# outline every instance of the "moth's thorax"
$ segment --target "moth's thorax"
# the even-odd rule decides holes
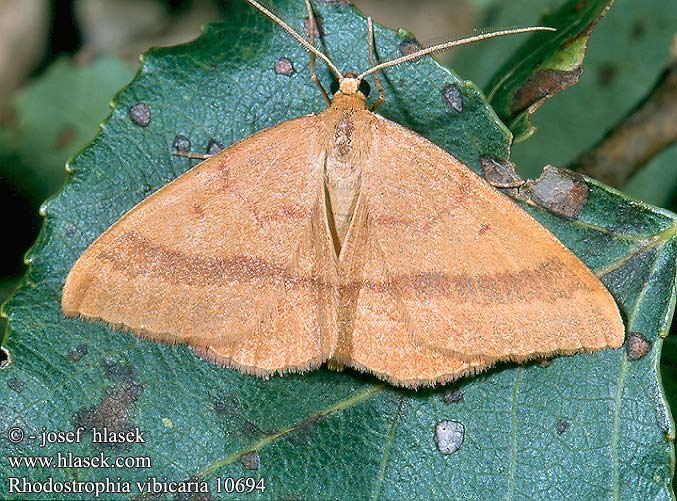
[[[333,143],[330,155],[340,162],[345,163],[347,168],[351,168],[351,159],[354,155],[354,146],[355,126],[351,112],[344,112],[340,114],[338,119],[334,125],[333,136]]]

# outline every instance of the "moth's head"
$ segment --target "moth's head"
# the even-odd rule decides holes
[[[305,1],[308,12],[310,42],[307,40],[274,14],[255,0],[247,0],[252,6],[261,12],[285,30],[316,57],[324,61],[331,70],[338,78],[332,84],[330,89],[334,97],[358,97],[365,103],[370,90],[370,85],[363,79],[372,73],[379,92],[379,97],[371,111],[374,111],[383,101],[383,90],[376,74],[386,68],[410,61],[415,61],[427,55],[456,46],[498,36],[535,31],[557,31],[553,28],[547,27],[531,27],[503,30],[491,33],[486,33],[440,44],[413,52],[385,62],[376,63],[374,46],[375,42],[373,23],[371,17],[367,17],[368,38],[371,68],[358,75],[352,72],[343,75],[331,59],[315,46],[315,29],[317,25],[310,1]],[[329,97],[314,73],[313,80],[318,84],[323,95],[329,103]]]
[[[333,80],[330,89],[335,98],[338,93],[342,94],[353,95],[358,93],[366,99],[370,92],[370,85],[366,80],[359,78],[357,74],[353,72],[347,72],[343,78]]]

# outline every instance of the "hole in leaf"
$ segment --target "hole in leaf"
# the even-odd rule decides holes
[[[12,359],[11,360],[11,355],[8,349],[4,347],[0,347],[0,370],[6,369],[7,368],[11,365]]]

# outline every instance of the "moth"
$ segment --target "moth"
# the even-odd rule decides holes
[[[259,132],[205,160],[134,207],[90,245],[73,266],[63,287],[62,306],[65,315],[99,319],[148,339],[189,345],[200,355],[219,364],[265,378],[275,373],[303,372],[323,365],[355,368],[399,386],[414,387],[446,382],[486,369],[501,361],[517,361],[621,347],[625,328],[613,298],[591,271],[547,230],[510,199],[441,148],[416,133],[373,112],[384,97],[377,71],[448,47],[498,35],[544,28],[529,28],[476,36],[425,49],[378,65],[374,61],[372,22],[368,21],[371,68],[361,74],[341,72],[314,44],[315,20],[309,0],[310,42],[254,0],[247,0],[309,49],[311,74],[329,103],[325,111],[290,120]],[[337,86],[329,97],[315,74],[315,57],[321,58],[337,76]],[[380,93],[373,110],[367,108],[367,76],[372,75]]]

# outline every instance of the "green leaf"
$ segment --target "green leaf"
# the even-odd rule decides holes
[[[482,499],[670,499],[674,429],[656,371],[662,340],[672,313],[677,251],[677,220],[674,215],[632,200],[592,181],[589,199],[576,221],[565,221],[525,201],[525,207],[600,275],[619,303],[629,329],[652,343],[646,356],[630,361],[624,349],[555,359],[549,366],[507,364],[454,385],[419,391],[401,390],[359,373],[320,371],[263,380],[212,365],[186,349],[142,340],[99,323],[63,318],[59,304],[65,276],[76,259],[101,232],[146,196],[187,170],[193,163],[171,155],[176,134],[189,138],[195,152],[203,152],[212,139],[227,146],[266,126],[325,108],[321,97],[308,77],[307,54],[277,27],[254,11],[246,11],[243,17],[207,27],[202,37],[187,45],[149,52],[136,79],[116,96],[114,111],[90,146],[70,162],[71,177],[61,194],[44,205],[45,225],[29,256],[31,267],[20,289],[5,307],[10,327],[5,342],[15,363],[0,373],[0,430],[21,426],[28,437],[41,431],[106,426],[120,432],[140,427],[147,443],[100,450],[86,434],[83,444],[54,444],[41,449],[35,441],[0,441],[3,475],[32,479],[145,481],[150,477],[179,481],[195,475],[208,482],[213,498],[242,498],[243,494],[216,492],[218,478],[265,477],[266,492],[246,495],[262,499],[410,499],[447,498]],[[386,100],[382,114],[422,134],[478,170],[481,156],[508,157],[510,135],[473,84],[462,80],[429,59],[385,71]],[[326,50],[342,71],[368,68],[366,21],[343,3],[322,3],[317,6],[323,22]],[[6,456],[51,455],[58,453],[148,456],[151,468],[111,469],[63,469],[6,468]],[[454,454],[442,455],[435,444],[435,429],[444,420],[463,424],[463,443]],[[398,55],[402,37],[378,27],[376,44],[382,61]],[[301,32],[305,15],[303,2],[279,2],[275,4],[281,17]],[[150,108],[150,122],[143,128],[130,120],[129,109],[140,102]],[[461,113],[451,108],[442,91],[456,84],[463,101]],[[289,58],[296,72],[290,76],[274,72],[279,57]],[[0,497],[22,497],[8,492],[7,479],[2,479]],[[320,76],[327,86],[331,75],[323,69]],[[126,498],[140,496],[132,484]]]
[[[588,41],[594,27],[610,8],[614,0],[593,0],[589,1],[569,0],[553,13],[543,17],[539,25],[557,28],[557,32],[535,32],[494,75],[487,87],[487,96],[500,118],[509,126],[515,137],[516,142],[523,141],[532,135],[536,129],[531,123],[531,115],[548,99],[559,92],[577,83],[583,70],[583,62]]]

